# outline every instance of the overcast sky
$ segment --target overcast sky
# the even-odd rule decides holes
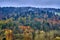
[[[55,8],[60,8],[60,0],[0,0],[0,7],[8,7],[6,6],[11,7],[9,6],[16,7],[27,6],[38,7],[42,7]]]

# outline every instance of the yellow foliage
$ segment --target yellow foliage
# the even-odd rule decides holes
[[[7,29],[5,30],[6,40],[13,40],[13,35],[12,30]]]
[[[55,40],[60,40],[60,37],[56,37]]]

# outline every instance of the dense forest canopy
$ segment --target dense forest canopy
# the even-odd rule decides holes
[[[1,7],[0,10],[0,22],[1,28],[5,28],[5,26],[8,27],[15,27],[16,24],[16,27],[23,25],[25,26],[29,26],[33,28],[34,29],[45,30],[46,31],[54,29],[53,30],[57,29],[55,30],[60,30],[60,26],[59,28],[60,24],[60,16],[57,14],[60,13],[60,9],[50,8],[41,8],[27,7],[15,7],[17,8],[13,7]],[[42,27],[41,28],[41,26],[42,26]]]

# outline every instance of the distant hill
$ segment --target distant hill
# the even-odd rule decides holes
[[[31,15],[35,15],[35,13],[42,14],[43,14],[47,13],[49,16],[50,17],[56,13],[54,12],[60,12],[60,9],[50,8],[41,8],[29,7],[0,7],[0,19],[2,19],[2,18],[10,16],[10,17],[14,14],[20,14],[22,17],[24,13],[25,15],[23,16],[27,16],[26,15],[31,13]]]

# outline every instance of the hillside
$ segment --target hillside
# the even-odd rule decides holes
[[[42,29],[46,31],[46,29],[49,30],[53,30],[51,29],[56,30],[60,30],[60,26],[59,28],[60,24],[60,16],[57,14],[54,13],[60,13],[60,9],[50,8],[41,8],[27,7],[15,7],[17,8],[13,7],[4,7],[0,8],[0,20],[7,20],[11,19],[14,25],[14,20],[16,24],[17,21],[19,23],[16,25],[20,26],[18,25],[30,26],[35,29],[37,29],[42,30]],[[42,26],[42,27],[41,28],[41,26]]]

